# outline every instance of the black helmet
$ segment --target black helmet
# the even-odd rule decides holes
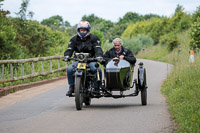
[[[91,27],[90,23],[87,21],[80,21],[77,26],[77,32],[80,37],[83,38],[87,37],[90,33]],[[80,29],[87,29],[87,32],[85,33],[80,33]]]

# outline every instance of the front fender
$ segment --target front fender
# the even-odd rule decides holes
[[[144,76],[145,68],[143,67],[139,67],[138,70],[138,77],[139,79],[137,80],[140,80],[140,86],[143,86],[144,80]]]
[[[76,71],[75,74],[75,76],[81,77],[83,74],[83,72],[81,71]]]

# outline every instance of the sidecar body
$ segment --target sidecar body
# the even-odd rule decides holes
[[[131,65],[128,61],[124,60],[110,60],[105,67],[104,72],[105,85],[105,89],[109,91],[124,91],[129,90],[131,85],[132,85],[133,69],[134,71],[133,65]]]

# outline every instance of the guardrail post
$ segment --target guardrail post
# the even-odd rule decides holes
[[[25,63],[21,64],[21,68],[22,78],[24,75],[24,64]],[[22,85],[24,83],[24,79],[22,79],[21,81]]]
[[[50,72],[52,72],[52,60],[50,60]]]
[[[13,66],[14,65],[10,64],[10,79],[13,79]],[[10,83],[11,87],[13,84],[12,80]]]
[[[4,80],[4,76],[5,66],[6,65],[2,64],[2,80]],[[4,82],[3,85],[4,87]]]
[[[44,64],[43,66],[44,62],[42,60],[41,62],[41,70],[43,74],[44,70]]]
[[[4,71],[4,67],[5,69],[4,64],[2,64],[2,80],[4,80],[4,72],[5,70]]]
[[[58,70],[60,67],[60,60],[58,58]],[[58,71],[58,76],[60,76],[60,71]]]
[[[34,74],[34,62],[32,62],[32,74]]]

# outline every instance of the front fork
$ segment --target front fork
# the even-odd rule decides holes
[[[100,82],[101,81],[100,77],[100,73],[98,67],[99,69],[99,64],[97,62],[95,65],[97,72],[97,82]]]

